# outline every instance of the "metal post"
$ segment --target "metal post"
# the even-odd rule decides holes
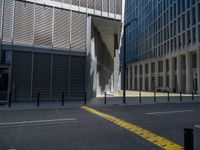
[[[169,90],[168,92],[168,103],[170,101]]]
[[[154,89],[154,101],[156,104],[156,91]]]
[[[9,98],[8,107],[11,107],[11,92],[9,92]]]
[[[124,50],[123,55],[124,53],[123,62],[123,104],[127,103],[126,102],[126,26],[124,26],[124,46],[123,44],[124,47],[123,52]]]
[[[40,103],[39,104],[40,98],[40,92],[38,92],[37,95],[37,107],[39,107]]]
[[[85,91],[85,95],[84,104],[87,105],[87,93]]]
[[[192,90],[192,102],[194,99],[194,92]]]
[[[141,91],[139,91],[139,103],[142,103],[141,96]]]
[[[64,92],[62,92],[62,106],[64,106]]]
[[[185,129],[184,130],[184,150],[194,150],[193,134],[193,129],[189,128]]]
[[[106,98],[107,94],[105,91],[104,103],[105,105],[107,102],[107,96]]]
[[[180,101],[182,101],[182,92],[180,92]]]

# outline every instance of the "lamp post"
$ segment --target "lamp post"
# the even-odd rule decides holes
[[[127,103],[126,102],[126,31],[127,27],[133,24],[138,20],[136,19],[134,19],[128,22],[124,25],[124,42],[123,40],[124,44],[123,43],[124,47],[123,45],[124,49],[124,53],[122,54],[124,54],[123,59],[123,104]]]

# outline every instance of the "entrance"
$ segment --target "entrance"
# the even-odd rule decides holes
[[[7,68],[0,68],[0,102],[3,101],[7,101],[8,89],[8,79],[9,69]]]

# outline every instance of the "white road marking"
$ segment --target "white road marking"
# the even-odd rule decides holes
[[[179,113],[192,112],[196,110],[180,110],[178,111],[170,111],[158,112],[146,113],[147,115],[151,115],[164,114],[168,114]]]
[[[0,126],[11,125],[22,125],[20,124],[24,125],[22,124],[28,124],[43,123],[57,122],[70,121],[76,121],[76,118],[66,118],[64,119],[59,119],[45,120],[41,120],[29,121],[15,122],[0,123]]]
[[[200,125],[194,125],[194,127],[200,129]]]

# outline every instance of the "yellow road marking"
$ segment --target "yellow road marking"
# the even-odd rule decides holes
[[[97,111],[96,110],[85,106],[81,106],[81,108],[91,113],[101,117],[119,126],[124,128],[137,135],[152,143],[165,150],[181,150],[185,149],[181,146],[175,143],[157,135],[136,125],[130,123],[123,120],[122,120],[110,115]]]

